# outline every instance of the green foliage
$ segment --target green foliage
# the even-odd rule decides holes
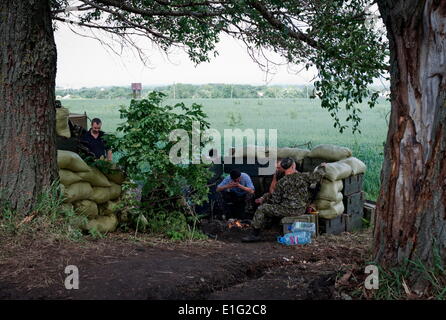
[[[134,203],[129,204],[133,209],[129,216],[130,222],[136,229],[144,230],[148,229],[153,232],[162,232],[177,238],[176,234],[168,233],[165,227],[170,225],[170,229],[183,234],[187,228],[186,215],[190,214],[190,201],[199,205],[207,200],[208,189],[207,181],[211,174],[206,164],[174,164],[169,157],[169,152],[177,141],[170,141],[169,137],[172,131],[181,129],[189,134],[189,151],[192,145],[191,137],[194,123],[199,123],[200,131],[209,128],[209,123],[205,121],[206,116],[202,110],[202,106],[194,103],[190,107],[181,102],[174,105],[162,105],[164,94],[157,92],[151,92],[147,99],[137,100],[132,100],[129,107],[120,109],[121,119],[126,119],[126,122],[117,127],[117,136],[109,135],[108,141],[113,149],[120,152],[118,163],[124,170],[130,179],[142,185],[142,195],[143,203],[139,206]],[[200,142],[200,154],[205,145],[206,140]]]
[[[284,62],[303,65],[307,68],[316,67],[318,71],[318,78],[315,84],[315,96],[320,97],[322,107],[328,110],[334,121],[334,126],[342,133],[351,122],[353,133],[360,131],[361,111],[357,105],[366,100],[371,108],[376,104],[378,94],[368,88],[375,78],[383,77],[388,71],[388,44],[381,34],[380,29],[368,15],[366,8],[375,2],[371,0],[326,0],[322,1],[266,0],[217,1],[210,6],[208,2],[184,0],[167,1],[151,0],[107,1],[105,5],[98,1],[92,8],[85,5],[78,15],[79,23],[89,26],[103,26],[104,30],[124,39],[123,43],[132,45],[133,41],[126,39],[128,34],[138,34],[150,39],[166,52],[173,46],[181,46],[195,63],[206,62],[217,55],[216,45],[222,32],[244,42],[251,56],[263,69],[270,71],[270,62],[279,63]],[[239,97],[236,89],[223,86],[219,97]],[[215,97],[205,85],[201,90],[201,97]],[[343,124],[338,115],[343,105],[348,114]],[[276,90],[267,89],[264,97],[278,97]],[[272,52],[281,58],[271,60],[265,50]],[[60,9],[62,1],[52,1],[53,8]],[[58,15],[64,15],[70,17],[70,13],[59,10]]]
[[[383,148],[383,143],[386,139],[387,125],[385,118],[381,115],[389,113],[391,103],[381,98],[377,105],[371,110],[365,101],[360,106],[362,110],[363,120],[361,134],[341,134],[332,124],[332,119],[326,111],[318,107],[320,101],[312,99],[277,99],[263,98],[264,104],[260,106],[256,104],[259,99],[217,99],[185,100],[186,105],[194,102],[204,105],[204,110],[208,116],[211,127],[223,132],[228,126],[226,117],[222,115],[222,110],[226,112],[241,113],[243,120],[240,129],[254,128],[277,129],[278,135],[278,145],[282,147],[299,146],[311,140],[313,146],[324,143],[341,145],[351,148],[354,156],[365,162],[367,166],[364,183],[364,190],[367,194],[367,199],[376,200],[379,193],[381,167],[384,159]],[[103,121],[103,127],[106,132],[114,132],[119,124],[119,105],[129,103],[131,100],[64,100],[64,104],[73,112],[81,113],[86,112],[91,117],[100,117]],[[178,100],[166,100],[165,103],[170,104],[176,103]],[[292,120],[292,113],[297,112],[297,118]],[[119,153],[114,151],[114,159],[118,159]],[[347,114],[344,110],[341,115]]]
[[[4,202],[1,207],[0,212],[0,231],[12,235],[28,234],[33,235],[37,229],[41,235],[43,233],[51,237],[58,239],[65,239],[73,241],[77,241],[82,240],[83,236],[80,226],[86,222],[86,218],[78,214],[71,208],[64,206],[64,198],[60,189],[58,181],[56,181],[48,188],[42,191],[33,210],[27,218],[18,212],[15,212]]]
[[[376,299],[391,300],[400,300],[408,297],[405,287],[405,284],[410,291],[410,280],[414,281],[414,279],[426,281],[429,285],[429,289],[425,294],[430,296],[435,299],[440,300],[446,300],[446,266],[441,256],[439,246],[434,246],[433,252],[434,256],[432,265],[428,265],[417,258],[413,260],[405,259],[401,266],[385,269],[378,265],[379,273],[379,289],[375,292],[373,296]]]
[[[380,93],[368,89],[375,79],[380,77],[389,69],[385,62],[389,54],[387,44],[379,34],[373,30],[374,26],[366,24],[366,17],[363,11],[370,0],[339,1],[327,1],[319,8],[320,12],[311,23],[311,34],[317,39],[322,48],[310,58],[311,63],[307,65],[307,69],[312,64],[317,67],[319,79],[314,83],[316,95],[321,99],[321,106],[329,111],[334,120],[334,127],[339,129],[341,133],[349,126],[342,124],[339,118],[341,102],[345,101],[345,109],[349,112],[344,123],[353,123],[352,132],[360,131],[359,126],[361,119],[361,110],[357,105],[367,100],[369,107],[375,106]]]

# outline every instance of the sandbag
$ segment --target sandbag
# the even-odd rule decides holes
[[[282,159],[288,157],[289,157],[298,162],[302,160],[308,155],[310,151],[305,149],[295,148],[278,148],[277,151],[277,158],[281,158]]]
[[[89,220],[87,224],[85,225],[83,229],[88,230],[96,230],[102,233],[111,232],[115,231],[117,227],[118,223],[118,220],[115,214],[112,214],[108,216],[98,216],[97,218]]]
[[[355,175],[363,173],[365,173],[366,169],[366,165],[360,160],[354,157],[349,157],[349,158],[339,161],[339,162],[348,164],[351,168],[352,170],[352,174]]]
[[[119,185],[123,185],[122,184],[125,180],[125,176],[123,172],[119,170],[113,170],[112,173],[108,174],[106,174],[106,177],[110,180],[108,181],[113,182]]]
[[[77,173],[80,172],[89,172],[90,168],[83,160],[79,155],[73,152],[64,150],[57,150],[57,163],[59,168],[62,169],[66,169]]]
[[[65,198],[65,202],[71,203],[75,201],[89,199],[89,198],[93,192],[93,190],[90,184],[86,182],[78,182],[66,187],[65,186],[65,190],[64,194]]]
[[[104,216],[108,216],[112,214],[116,214],[116,213],[118,210],[117,205],[118,207],[118,201],[108,201],[104,204],[101,204],[99,207],[99,215]]]
[[[336,161],[344,159],[352,156],[352,151],[348,148],[335,145],[323,144],[322,144],[315,147],[308,153],[308,157],[313,158],[317,158],[324,159],[328,161]]]
[[[105,203],[110,200],[110,192],[111,187],[93,187],[92,190],[92,192],[87,199],[88,199],[97,203],[98,204],[100,204]]]
[[[326,210],[331,208],[335,206],[339,201],[332,201],[321,199],[319,199],[314,201],[314,204],[317,210]],[[341,200],[342,202],[342,199]]]
[[[339,161],[335,162],[329,163],[327,163],[325,167],[326,171],[326,175],[323,177],[331,181],[335,181],[344,179],[352,175],[352,168],[347,163],[343,163]]]
[[[289,157],[298,162],[302,160],[308,155],[310,151],[305,149],[295,148],[290,148],[286,147],[282,148],[269,148],[268,146],[267,151],[267,156],[271,156],[273,152],[276,152],[277,158],[281,159]]]
[[[341,192],[343,188],[343,184],[342,181],[335,181],[333,182],[326,179],[322,179],[321,186],[319,191],[315,198],[318,200],[323,200],[334,201],[339,202],[337,201],[342,201],[343,197],[343,196]]]
[[[120,197],[122,189],[121,186],[115,183],[111,182],[110,193],[110,200],[114,200]]]
[[[60,168],[59,173],[60,183],[65,186],[68,186],[74,183],[76,183],[82,181],[82,178],[75,173],[69,170],[61,169]]]
[[[69,114],[69,110],[66,108],[61,107],[63,108],[56,108],[56,133],[58,136],[62,136],[68,138],[72,137],[71,136],[71,135],[68,123]]]
[[[74,209],[72,204],[70,203],[62,203],[60,207],[60,211],[63,213],[65,212],[69,212],[73,210]]]
[[[335,203],[333,206],[328,209],[319,211],[319,217],[326,219],[331,219],[335,218],[340,215],[344,212],[344,205],[342,201]]]
[[[91,218],[95,218],[97,217],[99,212],[97,204],[95,202],[88,200],[80,200],[82,201],[77,201],[73,203],[74,208],[76,209],[78,213],[91,219]]]
[[[89,182],[93,187],[110,187],[111,185],[109,181],[105,175],[96,168],[90,166],[89,169],[91,169],[87,172],[81,172],[77,174],[82,178],[83,181]]]

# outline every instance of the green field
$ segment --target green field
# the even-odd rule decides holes
[[[368,108],[367,103],[362,106],[362,113],[361,134],[353,134],[348,130],[341,135],[333,126],[333,121],[327,111],[321,108],[319,100],[307,99],[301,99],[181,99],[184,103],[189,104],[195,102],[203,105],[212,127],[223,133],[223,129],[230,129],[231,125],[241,129],[278,129],[278,146],[294,146],[311,142],[312,146],[323,143],[334,144],[350,147],[353,151],[353,155],[365,162],[368,169],[366,175],[364,188],[368,199],[375,200],[379,192],[379,179],[383,156],[383,146],[387,133],[386,116],[391,108],[388,101],[382,101],[373,109]],[[90,118],[97,117],[102,119],[104,131],[113,132],[121,121],[119,117],[119,106],[124,105],[129,105],[130,100],[62,100],[63,105],[69,108],[72,113],[86,113]],[[180,101],[169,99],[165,103],[172,104]],[[345,119],[345,114],[340,119]]]

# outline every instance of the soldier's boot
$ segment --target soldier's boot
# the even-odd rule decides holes
[[[242,237],[242,242],[257,242],[261,241],[260,230],[260,229],[253,228],[252,233],[249,235],[243,238]]]

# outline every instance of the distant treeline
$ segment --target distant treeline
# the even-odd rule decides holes
[[[153,90],[160,91],[166,94],[168,98],[184,99],[189,98],[199,99],[200,98],[305,98],[311,96],[314,87],[298,86],[265,86],[243,85],[217,84],[194,85],[190,84],[177,84],[165,86],[143,88],[141,97],[144,97]],[[74,99],[78,99],[82,98],[89,99],[124,99],[132,97],[132,91],[130,87],[101,87],[74,89],[56,89],[56,96],[60,98],[64,97]]]

